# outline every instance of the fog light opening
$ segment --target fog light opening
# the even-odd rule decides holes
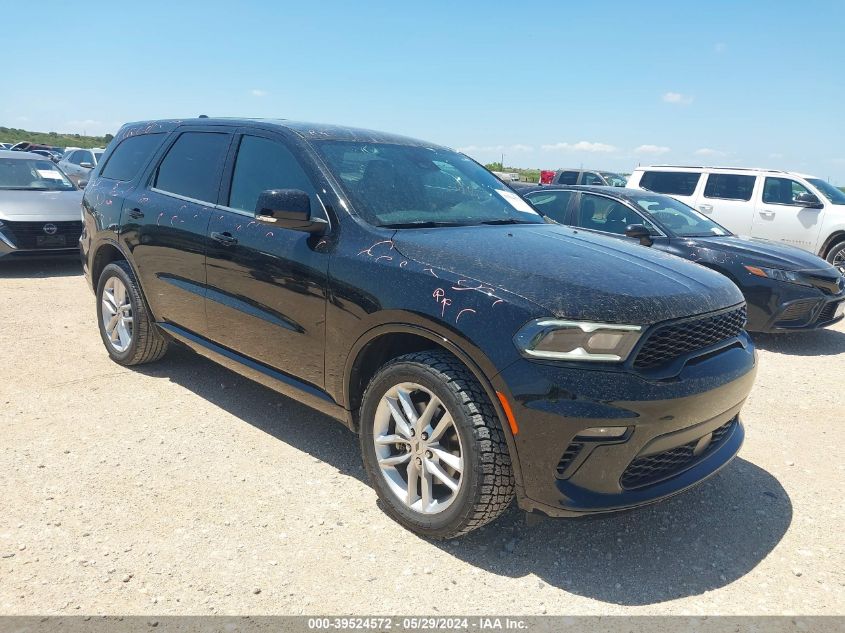
[[[620,438],[627,433],[628,427],[623,426],[621,427],[593,427],[580,431],[576,437],[576,439],[615,439]]]

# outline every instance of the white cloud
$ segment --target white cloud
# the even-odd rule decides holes
[[[597,153],[609,153],[617,151],[616,147],[605,143],[584,141],[580,141],[573,144],[562,142],[553,144],[541,145],[542,149],[548,151],[571,151]]]
[[[694,154],[698,156],[713,157],[723,157],[727,155],[727,153],[723,151],[705,147],[695,150]]]
[[[637,147],[633,151],[638,154],[661,155],[670,152],[672,149],[666,146],[661,146],[650,144],[645,144]]]
[[[524,152],[528,152],[533,151],[533,147],[529,145],[518,144],[508,146],[504,145],[486,145],[488,146],[470,145],[457,148],[457,151],[468,154],[488,153],[497,152],[495,153]]]
[[[663,94],[661,99],[665,102],[674,104],[687,105],[691,104],[693,101],[693,97],[688,95],[683,95],[685,94],[670,91]]]
[[[720,54],[726,51],[727,47],[727,45],[723,42],[717,42],[714,46],[714,51],[719,54]]]
[[[257,97],[263,97],[267,95],[268,94],[265,90],[259,89],[252,89],[250,92],[251,95]]]

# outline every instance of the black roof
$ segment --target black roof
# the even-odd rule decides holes
[[[265,129],[280,128],[289,130],[309,141],[329,140],[369,142],[447,149],[440,145],[405,136],[356,127],[275,119],[249,118],[217,118],[204,117],[192,119],[127,122],[122,136],[155,132],[168,132],[182,124],[199,125],[218,125],[255,127]]]

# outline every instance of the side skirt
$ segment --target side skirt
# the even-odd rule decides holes
[[[170,323],[157,322],[158,327],[170,336],[186,345],[199,354],[246,377],[334,418],[349,426],[350,422],[350,414],[346,409],[339,405],[323,390],[257,362]]]

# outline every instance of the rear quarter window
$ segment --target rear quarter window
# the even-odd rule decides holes
[[[645,171],[640,181],[640,187],[654,192],[675,195],[691,196],[694,192],[700,179],[701,174],[694,172],[671,172]]]
[[[126,138],[117,146],[101,170],[100,175],[106,178],[121,181],[129,181],[135,178],[140,170],[159,146],[165,134],[147,134]]]

